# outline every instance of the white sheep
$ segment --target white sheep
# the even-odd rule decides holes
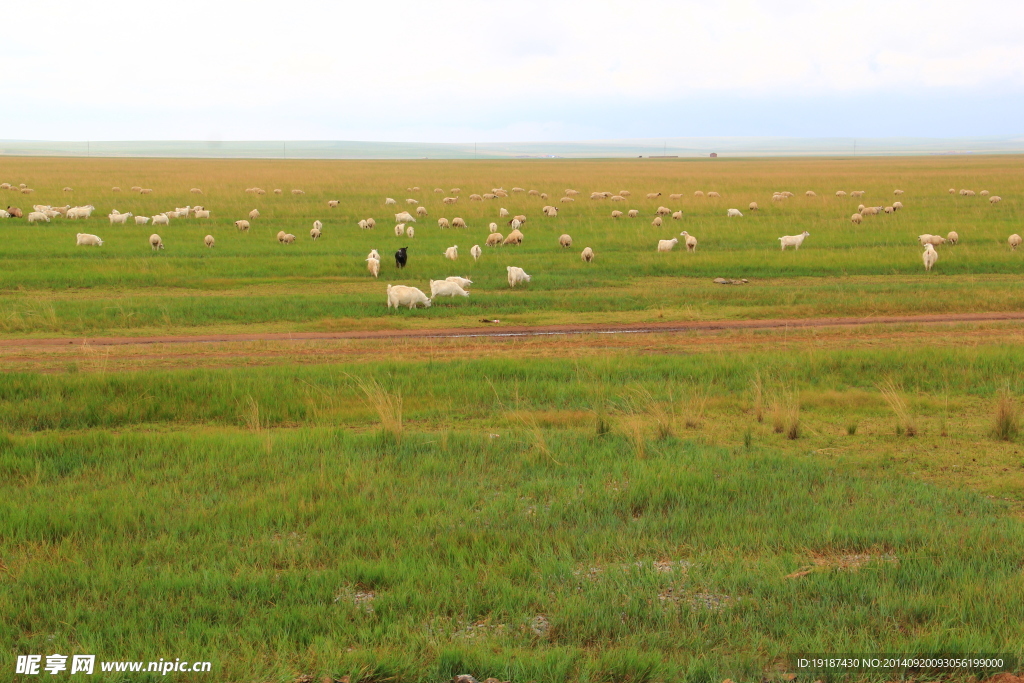
[[[847,192],[840,190],[835,193],[836,198],[842,198],[847,196]]]
[[[751,202],[748,207],[748,210],[753,211],[755,211],[759,210],[758,204],[755,202]]]
[[[374,258],[380,260],[380,256],[378,251],[374,248],[369,253],[367,258]]]
[[[195,210],[194,213],[195,218],[199,218],[208,219],[210,218],[210,210]]]
[[[415,205],[419,203],[417,200],[409,198],[405,200],[408,205]]]
[[[369,229],[374,229],[375,227],[375,219],[371,218],[366,219],[366,228]]]
[[[339,200],[328,200],[328,207],[331,208],[335,208],[340,204]]]
[[[199,188],[191,188],[189,193],[198,194],[203,194],[203,191]]]
[[[802,234],[794,236],[785,236],[778,238],[781,246],[781,250],[785,250],[786,246],[793,246],[795,250],[798,250],[804,240],[810,233],[805,230]]]
[[[468,297],[469,293],[462,288],[458,283],[447,280],[429,280],[431,295],[431,301],[440,296],[446,296],[453,297],[457,296]]]
[[[78,233],[76,236],[76,246],[102,246],[104,241],[97,236],[92,234]]]
[[[956,192],[955,188],[949,188],[948,193],[951,195],[955,195],[956,193]]]
[[[132,217],[134,215],[130,212],[123,214],[110,214],[108,217],[111,224],[126,224],[128,218]]]
[[[508,210],[504,208],[500,208],[499,213],[499,217],[504,218],[509,216],[510,214]]]
[[[442,200],[444,204],[449,205],[453,205],[458,201],[458,197],[446,197]]]
[[[712,191],[707,193],[707,197],[710,198],[720,198],[721,195],[717,192],[716,191]]]
[[[406,235],[409,239],[414,238],[415,234],[415,228],[412,226],[408,226],[406,229]]]
[[[45,222],[49,223],[50,219],[44,212],[36,211],[28,213],[27,220],[29,223],[40,222]],[[113,214],[111,222],[113,223]]]
[[[570,197],[563,197],[558,200],[562,203],[567,203],[574,202],[574,198]]]
[[[904,194],[904,191],[901,189],[895,189],[894,191],[894,195],[898,196]]]
[[[557,208],[553,206],[549,206],[544,212],[545,215],[549,217],[555,217],[559,214]]]
[[[248,220],[238,220],[233,223],[238,231],[248,231],[250,228],[250,224]]]
[[[863,191],[851,191],[850,196],[853,197],[861,197],[866,193]]]
[[[919,236],[919,244],[922,246],[929,244],[936,246],[943,245],[947,240],[939,235],[923,234]]]
[[[897,210],[901,210],[904,208],[902,203],[898,201],[895,201],[892,206],[894,210],[899,211]]]
[[[662,217],[658,216],[653,219],[653,220],[651,224],[655,227],[661,227],[663,223],[661,218]]]
[[[283,244],[293,244],[296,239],[295,235],[289,233],[279,237],[279,242]]]
[[[136,225],[146,225],[150,221],[150,217],[144,216],[136,216],[135,221]]]
[[[206,247],[211,248],[215,246],[215,238],[211,235],[206,235],[204,238],[204,243]]]
[[[698,190],[694,192],[694,197],[699,198],[703,198],[705,195],[703,191]]]
[[[447,248],[444,253],[445,258],[454,261],[458,259],[458,249],[457,245]]]
[[[405,223],[400,223],[394,226],[394,232],[396,236],[403,236],[405,233]]]
[[[161,225],[169,225],[169,217],[165,214],[159,214],[152,217],[152,226]]]
[[[315,228],[319,230],[322,230],[323,226],[322,222],[319,220],[315,220],[313,224],[313,228]]]
[[[318,227],[313,227],[310,231],[310,236],[313,241],[317,240],[321,237],[322,231]]]
[[[738,209],[732,208],[727,210],[727,217],[742,217],[743,215]]]
[[[992,195],[994,196],[989,197],[989,202],[994,205],[995,204],[1001,201],[1001,197],[996,195]]]
[[[668,252],[673,250],[673,249],[679,241],[677,238],[673,238],[669,240],[659,240],[657,248],[657,252]]]
[[[517,218],[512,219],[509,223],[510,227],[514,230],[518,230],[522,226],[522,222]]]
[[[682,212],[680,211],[675,211],[677,212],[673,212],[671,216],[673,220],[681,220],[682,218]]]
[[[513,266],[507,266],[507,273],[509,285],[512,288],[521,283],[526,283],[531,281],[531,276],[525,272],[522,268]]]
[[[668,216],[673,212],[667,207],[659,206],[655,213],[659,216]]]
[[[389,309],[393,307],[397,309],[401,306],[407,306],[410,310],[419,305],[426,307],[431,307],[431,300],[418,288],[400,285],[395,285],[387,284],[387,300]]]
[[[491,233],[487,238],[485,242],[486,246],[496,246],[502,243],[503,239],[503,235],[500,233]]]
[[[478,245],[474,245],[470,251],[471,255],[475,261],[479,260],[479,259],[482,254],[482,248]]]
[[[467,278],[464,278],[460,276],[450,276],[445,279],[448,281],[457,284],[465,290],[469,290],[471,285],[473,284],[473,281]]]
[[[149,242],[153,251],[156,251],[160,249],[165,249],[161,238],[158,234],[154,233],[149,238]]]
[[[990,192],[987,190],[983,190],[979,192],[979,195],[984,197],[990,195]]]
[[[851,217],[851,222],[858,225],[862,222],[863,218],[862,214],[858,213],[854,213]]]
[[[274,194],[279,195],[283,194],[283,190],[279,188],[275,188],[273,191]]]
[[[618,210],[615,210],[611,212],[611,216],[613,219],[617,219],[623,216],[623,212]]]
[[[446,229],[450,227],[450,224],[447,218],[442,217],[438,219],[438,227],[442,229]]]
[[[631,218],[635,218],[639,216],[639,211],[635,209],[627,211],[627,216]]]
[[[380,267],[380,260],[377,258],[370,257],[366,259],[367,267],[368,272],[375,278],[379,277]]]
[[[697,245],[697,239],[686,231],[680,232],[680,236],[684,237],[684,242],[689,252],[695,252]]]
[[[416,214],[421,217],[425,217],[428,215],[428,211],[425,207],[421,206],[416,208]]]
[[[153,189],[149,188],[144,189],[140,190],[140,194],[149,194],[153,193]]]
[[[646,195],[646,199],[651,200],[651,199],[655,199],[661,195],[660,191],[656,193],[647,193]]]
[[[811,190],[809,190],[805,192],[805,196],[810,197],[815,197],[817,196],[815,192]]]
[[[503,245],[510,245],[517,246],[521,245],[524,237],[523,233],[517,229],[515,229],[509,233],[509,234],[502,242]]]
[[[959,240],[959,236],[957,232],[953,231],[950,231],[947,236],[947,241],[952,245],[957,245]]]
[[[411,214],[405,211],[395,214],[395,219],[397,223],[409,223],[416,222],[416,220]]]
[[[499,229],[497,223],[493,222],[489,224],[489,232],[491,233],[498,232]]]
[[[6,211],[7,210],[0,209],[0,218],[10,218],[11,214]]]
[[[453,228],[466,228],[467,226],[465,221],[460,217],[454,217],[451,224]]]
[[[679,193],[669,194],[669,199],[675,201],[675,200],[679,200],[682,198],[682,194]]]
[[[1012,234],[1008,239],[1008,243],[1012,250],[1016,250],[1017,247],[1021,244],[1022,240],[1021,236],[1018,234]]]
[[[589,263],[593,262],[595,258],[595,254],[591,247],[587,246],[581,253],[581,258],[584,262]]]
[[[569,234],[564,234],[559,237],[559,244],[564,248],[571,248],[572,244],[572,238]]]
[[[187,215],[183,216],[176,211],[168,211],[163,214],[169,218],[174,218],[176,219],[180,217],[187,217]]]
[[[923,262],[926,271],[930,271],[939,258],[938,253],[931,243],[925,245],[925,249],[922,255]]]
[[[305,194],[303,190],[299,189],[292,189],[290,194],[297,195],[301,195]]]
[[[481,195],[477,194],[470,194],[469,198],[471,202],[472,201],[483,201],[483,197]]]

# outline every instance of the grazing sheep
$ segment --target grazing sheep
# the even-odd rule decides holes
[[[150,217],[144,216],[136,216],[135,221],[136,225],[146,225],[150,221]]]
[[[439,194],[443,194],[444,192],[445,191],[441,188],[436,188],[432,191],[435,193]]]
[[[279,188],[277,188],[273,190],[273,193],[277,195],[281,195],[283,194],[283,190]]]
[[[752,211],[756,211],[759,210],[758,204],[755,202],[751,202],[748,206],[748,210]]]
[[[163,225],[169,225],[169,217],[165,214],[159,214],[152,217],[152,226]]]
[[[647,193],[646,195],[646,199],[651,200],[661,196],[661,195],[660,191],[656,193]]]
[[[120,187],[115,187],[112,187],[112,191],[115,192],[120,192],[122,191]]]
[[[985,196],[989,196],[990,194],[991,193],[987,190],[983,190],[979,192],[979,195],[984,197]]]
[[[301,195],[305,194],[303,190],[299,189],[292,189],[290,194],[297,195]]]
[[[635,209],[631,210],[629,210],[627,214],[629,218],[635,218],[639,216],[639,211]]]
[[[893,206],[888,206],[883,208],[883,210],[885,214],[893,214],[897,211],[896,210]]]
[[[894,189],[894,195],[897,196],[904,194],[904,191],[900,189],[896,189],[895,191]]]
[[[659,216],[667,216],[672,213],[671,209],[663,206],[659,206],[655,213]]]
[[[571,236],[567,234],[564,234],[559,237],[559,244],[564,248],[570,248],[572,245],[572,240]]]
[[[661,227],[662,225],[662,219],[659,215],[653,219],[653,220],[651,224],[656,227]]]
[[[499,213],[499,217],[501,218],[505,218],[509,216],[510,214],[508,210],[504,208],[500,208]]]
[[[447,218],[442,217],[438,219],[438,227],[442,229],[446,229],[450,227],[450,224]]]
[[[539,196],[540,192],[536,190],[530,189],[527,194],[530,196]]]
[[[553,206],[549,206],[544,212],[545,215],[549,217],[557,217],[558,213],[558,209]]]
[[[620,218],[624,215],[622,211],[616,210],[615,210],[611,212],[611,217],[614,219]]]
[[[575,202],[574,198],[570,197],[563,197],[558,200],[562,203],[566,203]]]
[[[131,191],[136,192],[141,192],[142,190],[143,189],[139,186],[132,186],[130,189]]]
[[[794,250],[798,250],[804,240],[810,233],[805,230],[802,234],[794,236],[785,236],[778,238],[781,246],[781,250],[785,250],[786,246],[793,246]]]
[[[449,205],[453,205],[458,201],[458,197],[446,197],[442,200],[444,204]]]
[[[817,196],[815,192],[811,190],[809,190],[805,192],[805,196],[810,197],[815,197]]]
[[[428,215],[428,211],[425,207],[421,206],[416,208],[416,214],[421,217],[425,217]]]
[[[508,224],[514,230],[518,230],[522,225],[524,223],[517,218],[513,218]]]
[[[515,215],[509,223],[511,226],[515,220],[519,222],[519,226],[512,225],[516,228],[526,223],[528,218],[524,215]]]
[[[492,233],[497,232],[499,228],[497,223],[493,222],[489,224],[489,232]]]
[[[111,224],[126,224],[128,218],[132,217],[134,215],[130,212],[123,214],[110,214],[108,217]]]
[[[141,189],[140,194],[149,194],[153,193],[153,189],[149,188],[145,189]]]
[[[586,247],[581,253],[581,258],[585,263],[589,263],[593,262],[595,258],[595,254],[591,247]]]
[[[474,193],[469,196],[470,201],[483,201],[483,197],[481,195],[477,194]]]
[[[657,252],[668,252],[673,250],[673,249],[679,241],[677,238],[674,238],[669,240],[659,240],[657,248]]]
[[[547,193],[542,193],[538,196],[543,200],[549,199]]]
[[[513,187],[512,190],[513,193],[521,193],[526,192],[524,188],[517,187]]]
[[[507,270],[509,286],[513,288],[518,284],[530,282],[532,277],[529,275],[521,268],[513,266],[507,266]]]
[[[567,196],[576,196],[580,194],[580,192],[574,189],[566,189],[563,193]]]
[[[211,248],[215,246],[215,238],[211,235],[206,235],[204,238],[204,243],[206,247]]]
[[[320,228],[313,227],[310,231],[310,236],[313,241],[318,240],[321,236],[322,232]]]
[[[379,277],[380,267],[380,260],[376,258],[366,258],[367,268],[368,272],[375,278]]]
[[[323,225],[321,221],[317,219],[318,220],[315,220],[313,224],[313,228],[320,230],[322,230]]]
[[[395,285],[387,284],[387,290],[388,308],[398,308],[401,306],[407,306],[410,310],[419,305],[429,308],[432,304],[431,300],[418,288],[400,285]]]
[[[50,222],[50,218],[43,212],[37,211],[33,211],[28,214],[27,219],[28,223],[41,222]],[[114,223],[115,214],[111,214],[111,223]],[[122,220],[117,222],[123,223],[125,221]]]
[[[1008,243],[1012,250],[1016,250],[1017,247],[1021,244],[1022,240],[1021,236],[1018,234],[1012,234],[1008,239]]]
[[[780,202],[784,200],[785,196],[781,194],[777,193],[772,195],[772,201],[775,202]]]
[[[862,223],[863,218],[862,214],[858,213],[854,213],[851,217],[851,222],[858,225]]]
[[[491,200],[492,200],[500,196],[494,193],[486,193],[482,195],[482,199]]]
[[[492,246],[496,246],[502,243],[503,237],[501,233],[491,233],[487,238],[485,244],[490,247]]]
[[[684,242],[689,252],[695,252],[697,245],[697,239],[686,231],[680,232],[680,236],[684,237]]]
[[[248,220],[238,220],[233,223],[238,231],[248,231],[250,228],[250,224]]]
[[[939,258],[938,253],[931,243],[925,245],[925,249],[922,255],[922,258],[926,271],[930,271]]]
[[[397,205],[397,201],[395,199],[388,197],[386,197],[385,201],[385,205]]]
[[[194,213],[194,217],[197,218],[210,219],[210,210],[195,210]]]
[[[853,197],[861,197],[866,193],[863,191],[851,191],[850,196]]]
[[[730,208],[727,212],[727,217],[742,217],[743,215],[739,210],[734,208]]]
[[[523,233],[517,229],[513,229],[509,234],[502,242],[503,245],[510,245],[517,246],[521,245],[524,237]]]
[[[669,199],[673,201],[680,200],[681,200],[683,194],[677,193],[669,195]]]
[[[453,228],[466,228],[467,226],[465,221],[460,217],[454,217],[451,224]]]
[[[199,188],[191,188],[189,193],[196,194],[203,194],[203,191]]]
[[[158,234],[154,233],[149,238],[149,242],[153,251],[156,251],[160,249],[165,249],[161,238]]]
[[[873,215],[877,215],[879,212],[879,207],[865,207],[859,211],[862,216]]]
[[[952,245],[957,245],[959,240],[959,236],[957,232],[953,231],[950,231],[947,236],[947,241]]]
[[[367,258],[374,258],[380,260],[380,256],[379,252],[375,249],[371,249],[369,253]]]
[[[409,198],[405,200],[408,205],[415,205],[419,203],[417,200]]]
[[[457,284],[464,289],[468,290],[473,283],[473,281],[469,279],[458,276],[450,276],[446,278],[446,281],[451,282]]]
[[[474,245],[470,251],[471,255],[474,259],[474,262],[478,260],[482,254],[482,248],[478,245]]]
[[[842,198],[847,196],[847,192],[840,190],[835,193],[836,198]]]
[[[403,268],[407,265],[408,257],[407,251],[408,247],[402,247],[395,252],[396,267]]]
[[[1001,201],[1001,197],[996,195],[992,195],[994,196],[989,197],[989,202],[994,205],[995,204]]]
[[[949,188],[948,193],[951,195],[955,195],[956,193],[956,192],[955,188]]]
[[[92,234],[78,233],[76,236],[76,246],[102,246],[104,241],[97,236]]]
[[[296,238],[294,234],[287,233],[279,237],[279,242],[283,244],[292,244],[295,242]]]
[[[440,296],[447,296],[452,297],[459,296],[468,297],[469,293],[462,288],[457,283],[446,280],[435,281],[430,279],[431,301]]]
[[[681,220],[682,216],[682,212],[680,211],[675,211],[677,212],[673,212],[671,216],[673,220]]]
[[[415,234],[415,228],[412,226],[408,226],[406,229],[406,235],[409,239],[414,238]]]
[[[929,244],[936,246],[943,245],[947,240],[938,235],[924,234],[919,235],[919,244],[922,246]]]
[[[703,198],[705,195],[703,191],[698,190],[694,192],[694,197],[699,198]]]
[[[371,218],[367,218],[369,219],[366,219],[366,228],[369,229],[374,229],[375,227],[375,219]]]
[[[331,208],[335,208],[340,204],[339,200],[328,200],[328,207]]]
[[[717,192],[716,191],[712,191],[707,193],[707,197],[710,198],[720,198],[721,195]]]
[[[69,192],[73,192],[73,188],[69,187],[64,187],[62,191],[66,193]]]
[[[614,195],[609,198],[614,202],[625,201],[625,198],[619,195]]]
[[[457,245],[447,248],[444,253],[446,259],[454,261],[458,259],[458,249]]]
[[[189,206],[182,208],[179,206],[173,209],[179,213],[182,218],[188,218],[188,214],[191,212],[193,207]],[[204,207],[198,206],[194,207],[201,210]]]
[[[396,222],[405,223],[416,222],[416,220],[411,214],[405,211],[395,214],[395,218]]]

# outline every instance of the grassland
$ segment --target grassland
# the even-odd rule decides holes
[[[168,249],[152,255],[146,240],[152,228],[85,223],[108,242],[100,250],[73,247],[80,225],[1,223],[9,238],[0,242],[0,333],[26,342],[0,348],[0,669],[12,672],[15,654],[95,653],[102,659],[212,660],[216,680],[276,683],[300,680],[441,681],[460,673],[517,681],[782,681],[791,652],[1024,653],[1024,463],[1019,432],[1024,330],[1019,321],[568,337],[287,341],[117,346],[33,346],[32,338],[249,331],[285,331],[473,327],[485,316],[525,324],[1022,310],[1017,257],[1005,248],[1005,235],[1020,231],[1021,158],[851,160],[405,163],[5,160],[2,180],[35,186],[32,203],[66,203],[58,190],[70,184],[77,202],[145,214],[195,200],[186,189],[202,186],[213,225],[181,220],[161,232]],[[443,247],[477,243],[497,211],[495,203],[467,203],[468,193],[515,185],[559,194],[563,188],[683,192],[683,201],[634,202],[648,214],[660,203],[684,210],[683,228],[702,240],[698,253],[653,254],[650,218],[612,222],[609,205],[580,198],[547,223],[525,197],[510,198],[507,209],[528,212],[527,243],[444,268]],[[360,261],[369,249],[397,247],[381,203],[419,184],[431,217],[417,234],[404,278],[369,282]],[[471,301],[387,314],[381,293],[385,281],[416,283],[457,272],[476,280]],[[906,212],[852,226],[834,189],[861,189],[880,202],[903,188]],[[956,229],[963,237],[929,277],[921,272],[915,235]],[[522,292],[503,285],[504,265],[515,263],[536,276]],[[434,187],[464,189],[457,213],[437,211]],[[812,236],[799,252],[780,254],[774,238],[808,229]],[[156,196],[124,195],[104,205],[95,194],[135,184],[154,187]],[[953,185],[1003,195],[999,206],[946,194]],[[251,185],[305,189],[304,197],[245,196]],[[769,206],[772,189],[830,195]],[[248,236],[230,225],[255,205],[264,213]],[[723,209],[757,200],[764,210],[730,222]],[[463,215],[471,229],[440,232],[432,220]],[[724,193],[718,206],[692,198],[695,188]],[[314,217],[326,223],[320,243],[304,238]],[[290,248],[272,240],[280,228],[303,238]],[[739,288],[711,284],[718,275],[751,279]],[[358,230],[356,219],[376,216],[376,235]],[[600,259],[587,268],[577,256],[589,244]],[[571,252],[556,247],[562,231],[577,240]],[[207,231],[219,238],[212,252],[200,244]],[[880,673],[843,680],[894,680]]]

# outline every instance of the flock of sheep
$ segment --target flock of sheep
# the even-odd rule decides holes
[[[440,281],[430,280],[430,298],[417,288],[400,285],[387,285],[388,307],[430,305],[439,296],[468,297],[472,281],[456,275]],[[170,219],[196,218],[210,219],[210,211],[202,206],[184,206],[150,216],[136,216],[113,209],[108,216],[110,224],[125,224],[133,217],[136,225],[170,225]],[[501,233],[496,222],[489,223],[489,234],[484,243],[488,247],[521,245],[525,237],[522,230],[527,221],[526,215],[511,216],[507,209],[500,208],[498,214],[511,229],[507,236]],[[26,218],[29,223],[50,222],[52,218],[89,219],[95,210],[93,205],[69,206],[35,205]],[[416,206],[415,216],[407,210],[395,213],[395,235],[414,238],[416,217],[425,218],[430,212],[416,199],[409,198],[404,200],[409,207]],[[959,243],[959,234],[951,232],[945,237],[927,234],[918,237],[923,250],[922,259],[926,270],[930,271],[938,260],[937,245]],[[868,207],[860,204],[850,220],[859,226],[869,216],[893,214],[903,209],[903,202],[895,201],[889,206]],[[798,235],[786,235],[778,238],[782,251],[791,246],[797,251],[810,233],[805,231]],[[509,266],[507,270],[509,287],[529,282],[531,278],[521,267]],[[683,213],[659,205],[651,225],[661,228],[664,218],[681,219]],[[502,188],[493,188],[489,193],[469,194],[469,201],[487,201],[511,196]],[[626,201],[632,194],[623,190],[615,194],[608,192],[591,192],[590,200]],[[461,188],[453,188],[447,193],[438,187],[433,193],[445,195],[441,202],[446,206],[455,206],[460,198]],[[380,273],[380,256],[375,248],[366,258],[367,270],[376,279]],[[95,234],[77,233],[77,246],[103,246],[103,240]],[[437,221],[439,229],[467,228],[465,219],[440,217]],[[247,217],[233,222],[238,231],[246,232],[261,213],[254,208]],[[963,197],[988,196],[990,204],[996,205],[1002,199],[984,190],[979,193],[962,188],[958,194]],[[669,252],[680,242],[679,238],[658,240],[657,252]],[[689,252],[696,251],[698,240],[685,230],[679,234]],[[0,210],[0,218],[24,218],[22,210],[8,205],[7,210]],[[612,219],[640,217],[640,210],[632,209],[625,213],[616,209],[611,212]],[[0,189],[30,194],[34,191],[26,186],[1,183]],[[407,246],[395,253],[396,267],[403,268],[408,260]],[[310,238],[315,241],[322,237],[323,223],[316,219],[310,231]],[[295,235],[280,230],[276,238],[280,244],[292,244],[297,240]],[[155,233],[148,238],[151,249],[155,251],[165,248],[161,236]],[[834,193],[838,199],[864,197],[865,191],[840,191]],[[573,203],[581,193],[573,189],[566,189],[560,203]],[[546,193],[514,187],[511,192],[547,199]],[[584,262],[593,263],[596,253],[588,245],[579,255]],[[778,203],[795,196],[791,191],[773,192],[772,201]],[[445,250],[443,256],[453,262],[459,258],[457,244]],[[558,207],[546,204],[540,211],[544,217],[558,216]],[[371,217],[357,221],[360,229],[374,229],[377,221]],[[714,199],[722,198],[718,192],[695,191],[694,197]],[[561,247],[572,248],[573,238],[564,233],[558,240]],[[1008,244],[1014,250],[1023,242],[1019,234],[1009,236]],[[479,260],[484,252],[477,243],[469,251],[474,260]],[[743,212],[730,207],[725,214],[730,218],[743,218]],[[264,195],[266,190],[256,187],[246,189],[245,193]],[[215,244],[214,236],[206,235],[203,243],[211,249]],[[399,206],[395,198],[385,197],[384,206]],[[130,190],[149,195],[153,190],[135,186]],[[656,200],[662,193],[653,192],[645,194],[646,200]],[[328,209],[340,206],[340,200],[328,200]],[[758,202],[750,202],[748,210],[759,211]],[[670,194],[669,200],[680,200],[683,194]],[[200,188],[191,188],[191,194],[203,194]],[[305,194],[303,190],[291,189],[293,195]],[[816,192],[808,190],[804,196],[817,197]],[[898,189],[893,192],[898,197],[905,193]],[[281,195],[284,190],[274,189],[274,194]],[[73,192],[72,188],[66,186],[63,192]],[[113,187],[112,192],[121,192],[120,187]],[[419,187],[410,187],[408,191],[419,191]],[[948,193],[957,194],[952,187]]]

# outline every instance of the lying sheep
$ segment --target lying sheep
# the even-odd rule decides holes
[[[862,214],[858,213],[854,213],[851,217],[851,222],[858,225],[862,223],[863,218]]]
[[[705,195],[703,191],[698,190],[694,192],[694,197],[699,198],[703,198]]]
[[[611,201],[616,202],[625,201],[625,198],[619,195],[614,195],[610,197]]]
[[[732,208],[727,210],[727,217],[742,217],[743,215],[738,209]]]
[[[104,241],[97,236],[92,234],[78,233],[76,236],[76,246],[102,246]]]
[[[559,244],[564,248],[570,248],[572,245],[572,240],[571,236],[567,234],[564,234],[559,237]]]
[[[69,187],[64,187],[62,191],[66,193],[69,192],[73,192],[73,188]]]
[[[163,225],[169,225],[169,217],[165,214],[159,214],[152,217],[152,226]]]
[[[297,195],[301,195],[305,194],[303,190],[299,189],[292,189],[290,194]]]
[[[482,254],[482,248],[478,245],[474,245],[470,251],[471,255],[475,261],[479,260],[479,259]]]
[[[203,194],[203,191],[199,188],[191,188],[189,193],[196,194]]]
[[[574,198],[570,197],[563,197],[558,200],[562,203],[566,203],[575,202]]]
[[[689,252],[695,252],[697,245],[697,239],[691,235],[689,235],[687,231],[680,232],[680,236],[684,237],[684,242]]]
[[[793,246],[794,250],[798,250],[804,240],[810,233],[805,230],[802,234],[794,236],[785,236],[778,238],[781,246],[781,250],[785,250],[786,246]]]
[[[939,258],[937,251],[936,251],[931,243],[925,245],[925,249],[922,256],[923,261],[926,271],[930,271]]]
[[[627,190],[620,190],[618,194],[623,197],[627,197],[631,196],[631,192]]]
[[[248,231],[250,228],[250,224],[248,220],[238,220],[233,223],[238,231]]]
[[[315,241],[319,239],[322,233],[321,229],[317,228],[318,227],[313,227],[310,231],[310,235],[311,239]]]
[[[144,216],[136,216],[135,221],[136,225],[146,225],[150,221],[150,217]]]
[[[507,272],[509,285],[513,288],[519,284],[531,282],[531,276],[529,275],[521,268],[513,266],[507,266]]]
[[[158,234],[154,233],[149,238],[149,242],[153,251],[156,251],[160,249],[165,249],[161,238]]]
[[[904,191],[900,189],[896,189],[895,191],[894,189],[894,195],[898,196],[904,194]]]
[[[115,187],[112,187],[112,191],[115,192],[120,192],[122,191],[120,187]]]
[[[123,214],[110,214],[108,217],[111,224],[126,224],[127,219],[134,215],[130,212]]]
[[[387,301],[389,309],[393,307],[396,309],[402,306],[407,306],[410,310],[420,305],[427,307],[431,306],[431,300],[418,288],[400,285],[395,285],[387,284]]]
[[[485,244],[488,246],[496,246],[502,243],[503,237],[501,233],[491,233],[487,238]]]
[[[141,192],[142,190],[143,189],[139,186],[132,186],[130,189],[130,191],[135,192]]]
[[[811,190],[809,190],[805,192],[805,196],[810,197],[815,197],[817,196],[815,192]]]
[[[673,249],[679,241],[677,238],[673,238],[669,240],[659,240],[657,248],[657,252],[668,252],[673,250]]]
[[[204,243],[206,247],[211,248],[215,246],[215,238],[211,235],[206,235],[204,238]]]
[[[458,258],[458,249],[457,245],[455,245],[446,249],[444,253],[445,258],[449,260],[456,261]]]
[[[1018,234],[1012,234],[1008,239],[1008,243],[1012,250],[1016,250],[1017,247],[1021,244],[1022,240],[1021,236]]]
[[[517,229],[515,229],[509,233],[509,234],[502,242],[503,245],[510,245],[517,246],[521,245],[524,237],[523,233]]]
[[[283,194],[283,190],[279,188],[275,188],[273,191],[273,193],[277,195],[281,195]]]
[[[465,221],[460,217],[454,217],[451,224],[453,228],[466,228],[467,226]]]
[[[591,247],[586,247],[581,253],[581,259],[586,263],[592,263],[595,257],[595,254]]]
[[[639,211],[635,209],[631,210],[630,209],[627,213],[628,217],[633,218],[635,218],[639,216]]]
[[[416,214],[421,217],[425,217],[428,215],[428,211],[425,207],[421,206],[416,208]]]
[[[260,214],[260,213],[257,209],[253,209],[253,210],[249,212],[249,219],[252,220],[259,218]]]
[[[959,240],[959,236],[957,232],[953,231],[950,231],[947,236],[947,241],[952,245],[957,245]]]
[[[457,283],[449,280],[429,280],[431,295],[431,301],[441,296],[446,296],[453,297],[457,296],[468,297],[470,294]]]
[[[140,194],[149,194],[153,193],[153,189],[149,188],[147,189],[142,189],[140,192]]]
[[[405,211],[395,214],[395,218],[396,222],[403,223],[409,223],[416,222],[416,220],[411,214]]]
[[[43,212],[37,211],[33,211],[28,214],[27,219],[28,223],[43,222],[50,223],[50,218]],[[114,222],[112,213],[112,218],[111,222]]]
[[[923,234],[919,236],[919,245],[923,246],[929,244],[936,246],[943,245],[947,240],[939,235]]]
[[[955,195],[956,193],[956,192],[955,188],[949,188],[948,193],[951,195]]]

